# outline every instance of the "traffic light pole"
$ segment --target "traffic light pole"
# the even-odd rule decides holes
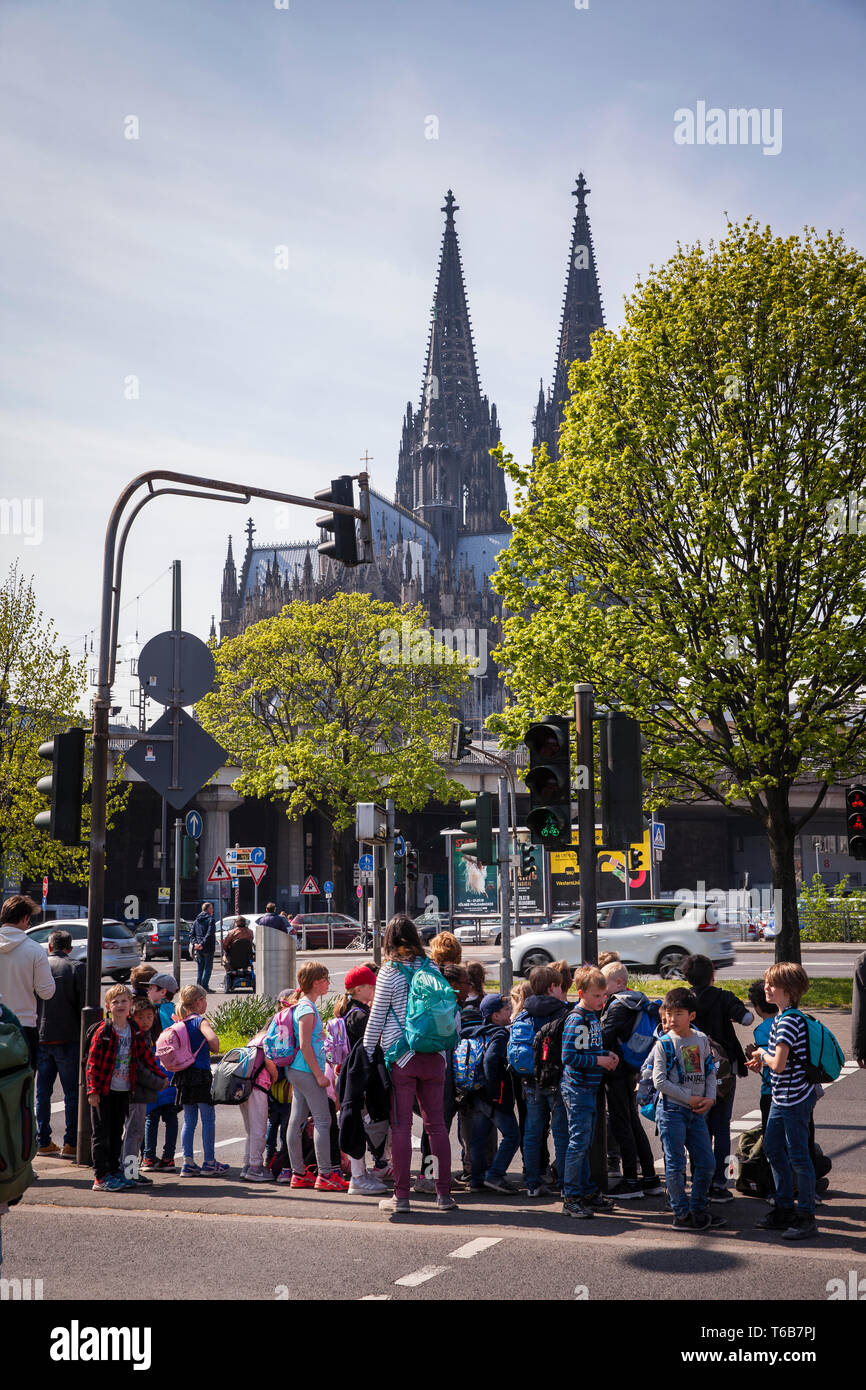
[[[501,915],[501,948],[499,992],[503,995],[509,995],[513,983],[511,954],[510,863],[509,805],[507,780],[503,776],[498,779],[499,813],[498,847]]]
[[[591,684],[578,684],[574,686],[575,700],[575,723],[578,778],[577,800],[579,891],[581,950],[583,963],[598,964],[596,872],[594,764],[593,727],[594,703],[594,690]]]
[[[172,950],[172,972],[176,981],[180,982],[181,955],[180,950],[180,923],[181,911],[180,906],[181,884],[181,836],[183,823],[180,817],[176,817],[174,824],[174,926]]]
[[[385,849],[385,895],[386,899],[384,915],[384,924],[386,924],[394,914],[395,894],[395,856],[394,852],[395,830],[395,801],[389,797],[385,801],[387,834]]]

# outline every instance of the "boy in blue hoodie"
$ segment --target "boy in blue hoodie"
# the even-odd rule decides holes
[[[468,1106],[464,1110],[464,1124],[468,1121],[469,1147],[471,1165],[470,1190],[489,1190],[512,1195],[517,1189],[506,1178],[507,1171],[519,1147],[520,1135],[518,1123],[514,1113],[514,1094],[506,1054],[511,1013],[511,1003],[509,997],[491,993],[484,996],[480,1005],[482,1024],[464,1031],[463,1036],[482,1038],[483,1044],[483,1088],[471,1093]],[[489,1162],[488,1145],[494,1126],[501,1137],[495,1156]]]
[[[604,1072],[612,1072],[620,1061],[615,1053],[604,1048],[601,1027],[601,1012],[606,999],[607,984],[604,975],[594,966],[583,966],[576,972],[575,983],[578,993],[578,1001],[565,1023],[562,1038],[563,1073],[561,1090],[568,1117],[568,1143],[564,1175],[564,1214],[579,1219],[590,1219],[599,1210],[612,1209],[613,1203],[603,1196],[591,1179],[589,1155],[595,1128],[598,1091]]]
[[[545,1192],[541,1177],[542,1144],[546,1144],[545,1134],[548,1121],[553,1135],[558,1181],[562,1183],[568,1140],[568,1122],[560,1088],[544,1089],[537,1085],[533,1075],[523,1075],[526,1103],[526,1118],[524,1134],[524,1156],[528,1197],[542,1196]],[[524,1008],[514,1021],[530,1018],[534,1032],[568,1012],[571,1006],[566,1001],[560,974],[550,966],[536,966],[528,976],[533,993],[528,997]]]

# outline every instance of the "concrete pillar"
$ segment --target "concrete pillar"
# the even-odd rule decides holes
[[[236,793],[230,785],[215,784],[201,789],[196,798],[196,804],[202,815],[204,822],[199,855],[199,902],[218,897],[218,885],[207,883],[207,877],[217,857],[225,858],[226,847],[230,844],[229,812],[243,803],[244,798]]]

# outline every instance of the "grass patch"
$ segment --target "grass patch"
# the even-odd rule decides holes
[[[844,978],[811,977],[810,989],[801,1004],[805,1010],[835,1009],[851,1011],[853,980]],[[629,987],[642,991],[652,998],[663,998],[670,988],[685,985],[685,981],[645,977],[635,974],[629,974]],[[728,990],[746,1003],[750,980],[717,977],[716,984],[721,988]],[[488,991],[496,991],[499,987],[499,980],[487,979],[485,984]],[[576,990],[571,989],[569,997],[576,998]],[[762,978],[758,975],[752,978]]]

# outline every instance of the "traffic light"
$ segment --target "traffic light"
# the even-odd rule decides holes
[[[848,852],[854,859],[866,859],[866,788],[859,783],[846,790],[848,845]]]
[[[451,721],[449,748],[449,757],[452,762],[458,761],[469,751],[472,737],[472,729],[456,719]]]
[[[546,720],[531,725],[523,739],[529,751],[529,769],[525,779],[530,795],[530,808],[526,818],[533,843],[554,847],[571,845],[571,778],[570,767],[569,722],[564,716],[550,716]]]
[[[521,877],[526,878],[538,874],[539,868],[538,862],[537,847],[530,843],[520,843],[519,848],[520,865],[519,870]]]
[[[412,880],[417,880],[418,876],[418,851],[407,845],[405,858],[406,868],[406,878]]]
[[[316,518],[316,524],[324,531],[333,532],[333,540],[324,540],[318,546],[318,553],[329,557],[349,566],[357,566],[360,562],[358,554],[355,517],[338,513],[332,513]],[[354,491],[352,478],[348,474],[332,480],[330,488],[314,493],[315,500],[326,503],[330,502],[354,507]]]
[[[37,792],[50,796],[50,809],[40,812],[33,820],[38,828],[47,830],[50,837],[70,846],[77,846],[80,842],[84,769],[85,732],[82,728],[74,728],[40,745],[37,755],[52,764],[52,773],[39,779],[36,785]]]
[[[493,806],[493,797],[491,793],[480,792],[477,796],[460,802],[460,810],[474,818],[461,822],[460,831],[473,838],[459,848],[462,855],[476,857],[484,866],[493,863],[493,833],[492,828]]]
[[[638,721],[620,712],[609,712],[601,718],[600,763],[602,842],[604,849],[626,850],[630,844],[642,840],[644,831],[642,807],[641,740],[640,725]]]
[[[197,876],[199,864],[198,858],[199,852],[199,839],[184,835],[182,847],[182,878],[191,878]]]

